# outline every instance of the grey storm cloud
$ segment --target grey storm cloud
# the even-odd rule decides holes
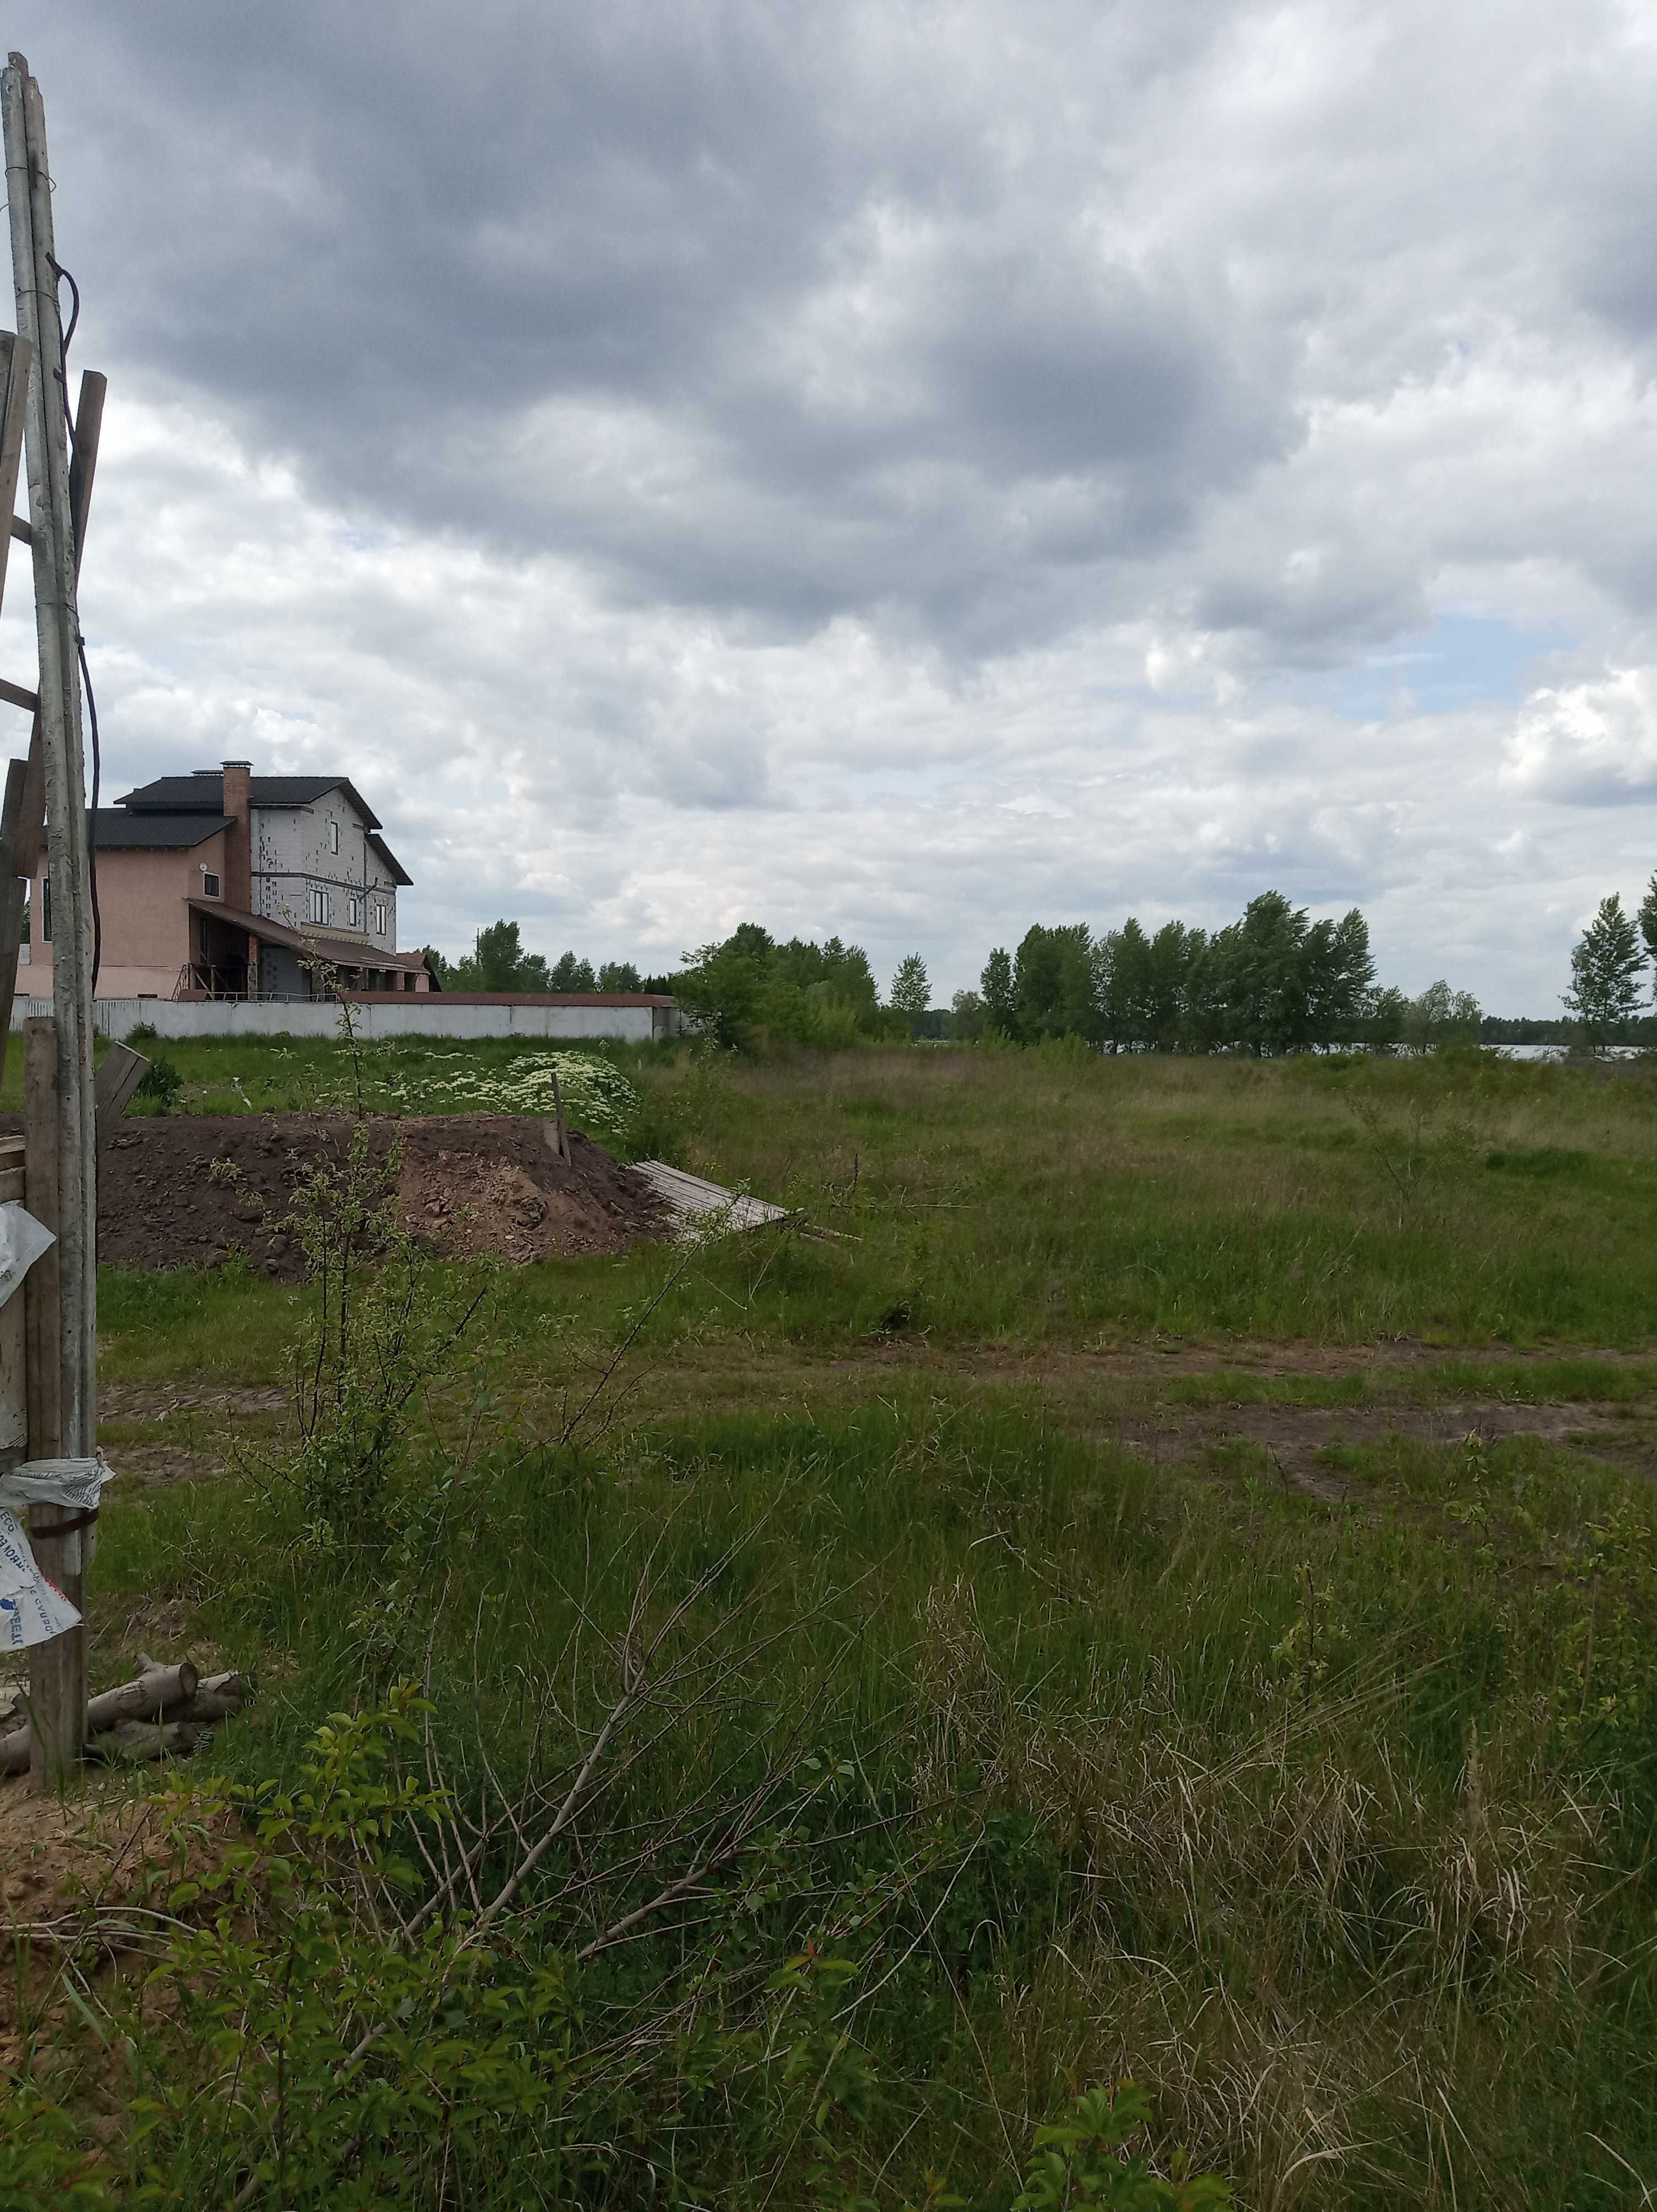
[[[393,9],[201,0],[21,0],[10,21],[46,93],[62,249],[85,295],[81,352],[113,380],[84,609],[122,777],[234,750],[298,766],[350,755],[414,868],[416,926],[453,945],[501,910],[655,966],[742,916],[867,938],[880,966],[920,944],[941,986],[972,981],[989,942],[1063,915],[1215,918],[1269,881],[1324,908],[1370,907],[1388,972],[1545,1001],[1581,914],[1650,872],[1657,678],[1657,284],[1641,214],[1657,187],[1657,46],[1639,11],[1611,3],[1325,0],[871,0],[823,9],[767,0],[411,0]],[[0,647],[28,649],[11,609]]]
[[[1065,49],[1102,106],[1169,56],[1118,51],[1078,8],[1036,9],[1022,20],[1026,52],[1051,41],[1047,61],[997,89],[952,50],[978,27],[956,9],[809,10],[752,7],[241,9],[163,3],[142,11],[94,9],[76,27],[76,80],[92,88],[57,142],[91,177],[96,234],[83,274],[130,357],[213,395],[262,441],[295,455],[321,492],[518,550],[576,542],[626,591],[801,621],[893,601],[941,628],[979,624],[999,642],[1125,594],[1112,566],[1175,538],[1198,503],[1294,439],[1286,359],[1261,331],[1239,331],[1223,277],[1112,236],[1108,149],[1077,114],[1046,144]],[[1200,52],[1204,15],[1191,13],[1186,50]]]

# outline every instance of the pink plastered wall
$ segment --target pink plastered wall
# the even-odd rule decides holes
[[[203,896],[202,865],[224,880],[225,834],[221,830],[192,848],[113,849],[99,853],[96,865],[102,948],[97,992],[99,998],[131,996],[154,992],[170,996],[191,954],[189,899]],[[50,994],[51,949],[39,937],[46,859],[44,849],[31,884],[31,938],[29,973],[19,981],[30,996]]]

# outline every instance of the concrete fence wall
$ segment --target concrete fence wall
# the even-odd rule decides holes
[[[357,1036],[373,1042],[406,1036],[575,1041],[601,1038],[642,1044],[661,1041],[676,1029],[675,1009],[655,1007],[487,1006],[446,1003],[442,994],[411,995],[407,1004],[363,1004],[352,1006],[352,1022]],[[215,1036],[335,1037],[340,1034],[340,1008],[331,1001],[177,1001],[148,999],[102,999],[94,1002],[94,1027],[107,1036],[120,1039],[140,1023],[149,1024],[162,1039]],[[11,1025],[15,1030],[27,1016],[52,1014],[51,999],[15,999]]]

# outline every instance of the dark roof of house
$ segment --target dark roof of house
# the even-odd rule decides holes
[[[145,848],[192,848],[232,825],[229,820],[216,809],[207,812],[183,811],[129,813],[119,806],[95,810],[94,846],[101,850]]]
[[[376,832],[369,831],[367,839],[368,843],[388,870],[395,884],[405,887],[411,885],[412,879],[393,854],[382,838]]]
[[[251,776],[249,781],[250,805],[273,808],[306,806],[333,790],[342,791],[366,824],[370,846],[399,886],[411,886],[412,880],[378,834],[381,824],[346,777],[318,775],[314,776]],[[118,821],[133,815],[204,815],[223,816],[222,769],[157,779],[125,794],[113,810],[100,810],[100,825],[109,813]],[[112,846],[186,842],[182,840],[104,837],[101,831],[98,842]]]
[[[229,906],[220,899],[191,898],[187,902],[192,910],[268,944],[288,948],[338,967],[357,969],[421,969],[428,965],[424,951],[392,952],[362,939],[335,937],[320,931],[297,930]]]
[[[216,769],[181,776],[162,777],[128,793],[117,803],[119,806],[140,811],[199,811],[223,812],[222,770]],[[308,776],[250,776],[250,804],[255,806],[279,807],[308,805],[332,790],[344,791],[370,830],[379,830],[381,824],[345,776],[323,775]]]

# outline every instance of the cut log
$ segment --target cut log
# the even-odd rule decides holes
[[[111,1729],[126,1720],[153,1721],[168,1713],[170,1708],[186,1706],[193,1697],[200,1682],[197,1668],[187,1660],[170,1668],[148,1662],[137,1680],[90,1698],[86,1708],[88,1734]]]
[[[202,1679],[189,1703],[178,1717],[198,1723],[209,1723],[240,1714],[248,1697],[248,1686],[245,1679],[233,1671]]]
[[[203,1731],[196,1725],[186,1721],[143,1722],[127,1720],[90,1738],[86,1747],[86,1757],[107,1763],[139,1762],[187,1753],[194,1748]]]
[[[161,1755],[157,1753],[134,1753],[135,1730],[153,1742],[160,1735],[163,1751],[188,1751],[207,1729],[241,1712],[250,1690],[247,1679],[231,1670],[203,1679],[188,1661],[175,1667],[159,1667],[151,1662],[137,1680],[89,1699],[87,1709],[87,1756],[96,1758]],[[0,1777],[26,1772],[29,1765],[30,1732],[26,1723],[0,1734]],[[175,1738],[171,1731],[183,1728],[186,1735]]]

